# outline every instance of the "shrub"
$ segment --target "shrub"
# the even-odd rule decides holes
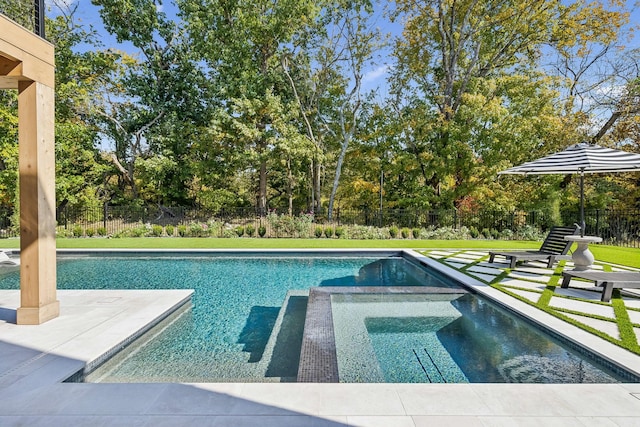
[[[250,237],[254,237],[252,236],[254,235],[256,230],[254,225],[248,224],[245,229],[246,234]]]
[[[528,240],[535,241],[544,239],[544,234],[536,227],[529,225],[525,225],[519,229],[517,234],[521,240]]]
[[[189,227],[189,236],[194,237],[205,237],[210,235],[210,229],[208,225],[206,224],[202,224],[195,222],[196,223],[192,223]]]
[[[317,238],[318,238],[322,237],[323,233],[323,231],[322,227],[318,226],[315,229],[314,233]]]
[[[160,225],[154,225],[152,226],[152,230],[151,232],[154,237],[161,237],[164,231],[162,226]]]
[[[391,226],[388,231],[391,238],[396,238],[396,237],[398,233],[398,228],[395,226]]]
[[[341,238],[344,234],[344,228],[342,227],[336,227],[335,230],[335,235],[337,238]]]
[[[410,232],[408,228],[404,227],[401,231],[401,236],[402,234],[403,239],[407,239],[409,236]]]
[[[81,226],[79,225],[75,225],[73,228],[72,232],[74,237],[82,237],[83,235],[83,230]]]
[[[354,225],[347,228],[348,238],[355,239],[389,239],[389,231],[385,228],[379,228],[368,226]]]
[[[490,231],[491,237],[494,239],[498,239],[500,234],[497,229],[493,228]]]
[[[514,232],[512,230],[508,229],[504,229],[500,234],[500,238],[506,240],[512,240],[514,236]]]
[[[264,237],[266,234],[266,227],[261,225],[258,229],[258,234],[260,237]]]
[[[177,229],[178,231],[178,235],[181,237],[185,237],[187,233],[187,229],[186,225],[180,224],[182,225],[178,225]]]
[[[327,238],[331,238],[333,235],[334,231],[332,227],[328,227],[324,229],[324,234]]]
[[[129,231],[129,235],[132,237],[140,237],[144,236],[147,232],[147,230],[145,226],[143,225],[144,226],[140,226],[130,229]]]
[[[470,226],[469,229],[470,236],[475,239],[478,238],[479,234],[480,234],[478,230],[475,226]]]
[[[238,226],[235,228],[235,232],[239,238],[240,237],[245,234],[245,228],[242,226]]]
[[[104,227],[98,227],[97,230],[97,234],[100,236],[106,236],[107,232],[106,228]]]
[[[169,236],[174,236],[174,226],[169,224],[165,228],[166,234]]]
[[[95,230],[92,228],[87,228],[85,231],[86,236],[89,237],[93,237],[95,233]]]
[[[414,239],[418,239],[420,235],[420,229],[416,228],[415,227],[412,231],[412,235]]]
[[[484,228],[482,231],[482,236],[483,234],[484,238],[489,239],[491,238],[491,233],[489,229],[488,228]]]

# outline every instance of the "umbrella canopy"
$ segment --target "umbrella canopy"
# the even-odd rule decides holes
[[[611,149],[583,142],[571,146],[564,150],[539,159],[516,166],[498,173],[501,174],[535,175],[544,174],[569,174],[578,173],[580,177],[580,193],[581,235],[584,236],[585,223],[584,216],[584,174],[591,173],[602,173],[640,171],[640,155],[624,151]]]

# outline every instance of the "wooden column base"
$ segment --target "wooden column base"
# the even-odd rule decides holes
[[[39,325],[58,316],[60,311],[59,301],[57,300],[41,307],[22,307],[18,308],[16,322],[19,325]]]

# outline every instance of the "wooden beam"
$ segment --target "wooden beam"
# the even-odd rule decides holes
[[[0,76],[14,77],[23,76],[22,62],[18,61],[7,58],[3,56],[0,56]]]
[[[54,64],[54,46],[47,41],[41,38],[0,14],[0,55],[11,60],[17,61],[22,63],[22,77],[34,81],[38,81],[52,87],[55,85]]]

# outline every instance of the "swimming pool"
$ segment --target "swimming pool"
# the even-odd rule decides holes
[[[458,284],[403,258],[399,252],[380,252],[351,255],[280,252],[271,254],[185,253],[172,254],[162,253],[140,255],[129,253],[61,255],[58,262],[58,289],[195,289],[191,307],[160,326],[162,332],[144,340],[144,345],[133,346],[93,376],[91,381],[121,382],[296,381],[307,303],[308,289],[316,287],[421,287],[458,288]],[[0,289],[16,289],[19,285],[17,272],[0,274]],[[562,349],[561,353],[578,357],[568,350]],[[509,322],[523,322],[511,315]],[[548,345],[559,345],[553,339]]]

